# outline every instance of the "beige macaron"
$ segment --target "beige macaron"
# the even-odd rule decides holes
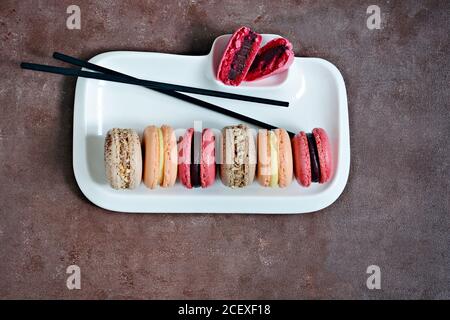
[[[112,188],[117,189],[131,189],[135,188],[140,184],[142,177],[142,157],[140,139],[136,131],[132,129],[126,129],[114,128],[109,130],[105,138],[104,151],[105,170],[107,179]]]
[[[221,138],[222,151],[221,168],[220,173],[222,182],[228,187],[237,188],[245,187],[253,182],[255,176],[256,162],[256,148],[254,138],[249,128],[244,125],[237,125],[223,128]]]

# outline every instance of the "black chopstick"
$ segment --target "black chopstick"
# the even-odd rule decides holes
[[[149,88],[153,90],[196,105],[212,111],[220,113],[243,121],[254,125],[263,128],[272,130],[278,128],[278,127],[272,125],[252,118],[230,110],[224,108],[188,95],[183,94],[175,91],[168,91]],[[133,77],[108,68],[101,66],[73,57],[58,52],[54,52],[53,57],[58,60],[77,66],[103,73],[122,76],[128,78],[133,78]],[[287,131],[291,138],[295,135],[293,132]]]
[[[183,94],[175,91],[165,90],[161,90],[147,87],[147,88],[178,99],[186,102],[191,103],[208,110],[223,114],[259,127],[267,129],[276,129],[278,127],[227,109],[213,104],[188,95]],[[108,68],[104,67],[73,57],[61,53],[55,52],[53,55],[54,58],[71,64],[107,74],[115,75],[119,75],[126,78],[134,79],[133,77]],[[295,133],[288,131],[289,136],[293,137]]]
[[[120,75],[105,74],[75,69],[23,62],[20,66],[24,69],[59,74],[67,76],[71,76],[88,78],[130,84],[143,86],[155,89],[176,91],[217,97],[266,104],[286,107],[290,106],[288,102],[237,94],[218,91],[185,86],[166,83],[148,80],[139,79],[134,77],[124,77]]]

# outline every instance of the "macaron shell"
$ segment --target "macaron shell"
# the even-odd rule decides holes
[[[293,168],[292,149],[290,139],[288,134],[286,130],[282,129],[276,129],[274,131],[278,139],[278,145],[279,149],[278,153],[279,159],[279,169],[278,171],[279,179],[278,183],[279,187],[286,187],[290,185],[292,181],[293,177]]]
[[[162,187],[170,187],[174,185],[176,181],[177,175],[178,160],[177,153],[177,146],[176,137],[173,129],[170,126],[164,125],[161,128],[163,137],[164,155],[164,167]]]
[[[213,131],[210,129],[204,129],[202,134],[201,153],[201,161],[200,174],[201,184],[202,188],[206,188],[214,183],[216,174],[215,153],[215,137]]]
[[[222,182],[225,186],[232,187],[232,170],[234,158],[233,157],[235,151],[234,146],[233,140],[232,127],[226,127],[222,129],[220,145],[221,145],[221,152],[222,162],[220,168],[220,175]]]
[[[162,130],[159,128],[157,128],[158,132],[158,136],[159,146],[158,151],[159,149],[159,164],[158,179],[157,183],[158,185],[162,185],[164,173],[164,151],[163,153],[164,148],[164,144]]]
[[[247,185],[251,184],[254,180],[256,172],[257,160],[257,149],[254,136],[253,135],[251,131],[247,127],[248,143],[248,181]]]
[[[297,180],[300,185],[307,187],[311,185],[311,164],[310,159],[309,148],[307,138],[305,132],[301,131],[292,140],[292,144],[294,168],[294,173]]]
[[[320,177],[319,182],[322,183],[328,182],[331,178],[333,173],[332,158],[331,150],[328,136],[325,130],[321,128],[315,128],[312,132],[314,136],[317,147],[317,150],[319,159],[320,173]]]
[[[257,145],[258,160],[257,167],[257,174],[258,180],[262,186],[267,187],[270,185],[271,164],[270,159],[270,151],[268,139],[268,130],[264,129],[260,129],[258,132]]]
[[[105,171],[107,179],[111,187],[115,189],[124,189],[125,185],[123,177],[120,171],[120,165],[121,163],[119,151],[120,149],[120,132],[122,129],[117,128],[113,128],[107,132],[105,139],[104,150]]]
[[[143,137],[144,153],[144,182],[146,186],[152,189],[157,187],[160,174],[160,147],[159,132],[157,126],[148,126],[144,131]]]
[[[277,187],[278,185],[278,180],[279,176],[278,172],[279,168],[278,142],[277,136],[274,131],[269,131],[268,134],[269,143],[270,157],[271,160],[270,165],[270,186],[273,187]]]
[[[192,188],[190,173],[191,155],[191,146],[194,129],[193,128],[189,128],[178,143],[178,175],[181,182],[184,186],[188,188]]]
[[[130,130],[129,142],[130,166],[131,171],[130,176],[130,180],[129,189],[133,189],[139,186],[141,182],[142,178],[142,153],[140,140],[139,136],[135,130]]]

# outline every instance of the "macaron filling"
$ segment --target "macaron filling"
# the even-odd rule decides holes
[[[246,173],[245,165],[246,151],[245,134],[246,132],[240,128],[235,128],[233,131],[233,137],[235,150],[233,166],[233,184],[236,188],[245,185],[245,171]]]
[[[246,63],[251,52],[253,44],[258,34],[250,30],[248,34],[244,38],[242,42],[241,46],[237,52],[235,52],[230,68],[228,75],[228,79],[234,80],[242,73],[246,66]]]
[[[191,183],[192,187],[200,187],[201,185],[200,171],[201,161],[201,133],[197,131],[194,131],[191,146],[191,156],[190,173]]]
[[[228,85],[238,86],[245,78],[257,53],[261,43],[262,39],[261,35],[257,34],[247,27],[241,27],[232,35],[223,54],[217,70],[217,79]]]
[[[249,72],[246,78],[247,81],[255,80],[265,75],[271,73],[275,69],[281,64],[285,64],[281,61],[284,60],[285,55],[285,51],[289,49],[286,46],[282,45],[281,46],[277,46],[271,49],[266,51],[262,55],[257,55],[254,61],[249,70]]]
[[[130,162],[129,147],[128,134],[124,130],[119,132],[119,155],[120,159],[119,166],[119,172],[121,179],[123,183],[122,188],[129,188],[131,172],[130,167]]]
[[[320,171],[319,160],[316,142],[314,137],[313,134],[309,133],[306,136],[308,141],[308,145],[310,157],[311,167],[311,181],[314,182],[319,182],[320,176]]]
[[[258,61],[254,60],[256,62],[260,61],[266,65],[270,63],[271,61],[276,60],[280,58],[284,55],[285,50],[289,49],[284,45],[280,45],[270,49],[265,52],[259,57],[258,56]]]
[[[175,134],[173,130],[170,126],[164,125],[161,128],[163,139],[163,144],[164,148],[163,152],[164,154],[163,161],[164,159],[163,168],[163,180],[161,186],[164,187],[170,187],[174,185],[176,180],[177,174],[177,155],[176,138]]]
[[[277,187],[278,185],[279,176],[278,172],[279,168],[279,164],[278,143],[276,135],[273,131],[268,131],[269,138],[270,162],[270,168],[271,172],[270,181],[270,187]]]

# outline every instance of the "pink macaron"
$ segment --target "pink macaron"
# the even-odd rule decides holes
[[[328,136],[325,130],[320,128],[316,128],[310,133],[306,133],[302,131],[295,136],[292,140],[292,146],[294,162],[294,174],[299,184],[306,187],[310,186],[312,182],[325,183],[329,181],[333,174],[333,170],[331,149]]]
[[[185,133],[179,140],[178,145],[178,172],[179,178],[182,184],[189,189],[192,188],[191,180],[190,175],[191,153],[191,146],[194,129],[190,127]]]
[[[186,187],[190,189],[194,187],[199,187],[206,188],[214,183],[216,174],[215,153],[215,137],[211,129],[204,129],[201,133],[196,131],[191,127],[180,139],[178,143],[178,160],[179,164],[178,168],[179,178],[182,184]]]
[[[292,140],[292,144],[294,168],[294,174],[299,184],[308,187],[311,183],[311,164],[309,151],[308,142],[305,132],[301,131]]]
[[[200,179],[202,188],[208,187],[214,183],[216,175],[215,150],[215,138],[214,134],[211,129],[204,129],[202,134],[201,149]]]
[[[320,177],[319,182],[324,183],[330,180],[333,173],[331,150],[328,136],[324,129],[320,128],[315,128],[312,132],[314,136],[317,148],[320,170]]]

